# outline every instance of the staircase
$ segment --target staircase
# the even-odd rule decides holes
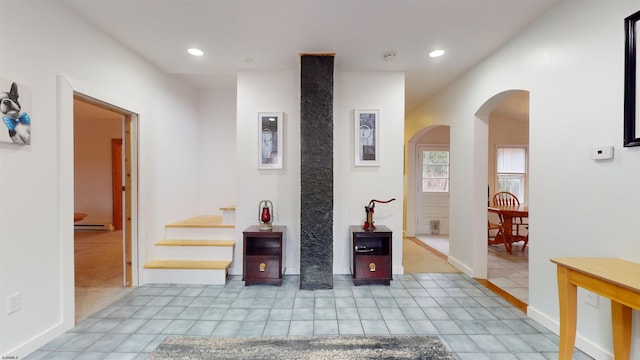
[[[144,277],[146,283],[206,284],[211,285],[225,285],[229,267],[232,263],[235,244],[235,206],[221,208],[222,215],[204,216],[198,216],[174,223],[165,226],[165,239],[155,243],[156,251],[156,259],[144,264]]]

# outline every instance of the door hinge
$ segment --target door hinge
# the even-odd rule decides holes
[[[122,190],[124,193],[125,189],[125,186],[122,186]]]

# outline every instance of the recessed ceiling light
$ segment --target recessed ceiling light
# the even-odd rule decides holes
[[[439,57],[443,55],[444,55],[445,51],[444,50],[438,49],[439,50],[434,50],[429,53],[429,57],[434,58]]]
[[[186,51],[190,54],[194,56],[203,56],[204,54],[205,53],[201,50],[197,48],[190,48]]]

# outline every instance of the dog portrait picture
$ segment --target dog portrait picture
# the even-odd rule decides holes
[[[5,142],[23,145],[31,145],[31,120],[27,109],[30,108],[30,95],[27,88],[18,84],[15,82],[0,78],[0,115],[2,118],[2,125],[0,125],[0,142]]]

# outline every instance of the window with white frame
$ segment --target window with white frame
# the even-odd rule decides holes
[[[449,192],[449,150],[421,150],[422,160],[422,192]]]
[[[521,203],[526,202],[525,195],[525,182],[527,170],[526,153],[526,147],[522,146],[498,146],[496,152],[497,156],[496,171],[496,175],[497,183],[496,192],[507,191],[512,193],[517,196]]]

